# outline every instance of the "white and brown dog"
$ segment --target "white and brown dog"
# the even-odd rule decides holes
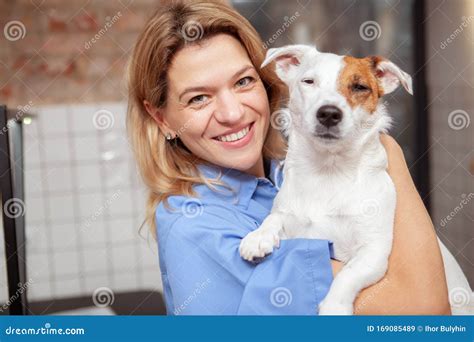
[[[291,123],[288,129],[289,145],[284,170],[284,181],[274,203],[271,213],[259,228],[245,237],[241,242],[240,251],[243,258],[249,261],[272,252],[282,238],[314,238],[327,239],[333,242],[335,257],[346,264],[334,280],[326,297],[319,305],[319,315],[353,314],[353,302],[362,289],[380,280],[385,274],[391,249],[396,198],[395,187],[387,172],[388,161],[385,150],[378,136],[389,128],[390,120],[381,101],[383,95],[393,92],[401,84],[412,95],[412,78],[389,60],[379,57],[358,58],[318,52],[314,46],[294,45],[269,50],[262,67],[275,61],[277,75],[289,86],[290,96],[288,107]]]
[[[288,85],[290,93],[288,108],[291,123],[287,130],[289,146],[284,169],[284,182],[275,200],[271,213],[257,230],[247,235],[241,242],[240,251],[243,258],[250,261],[256,257],[260,258],[271,252],[281,239],[296,238],[318,238],[331,240],[334,244],[335,257],[346,264],[334,280],[326,297],[319,305],[319,315],[353,314],[353,302],[362,289],[380,280],[386,272],[388,260],[391,250],[396,197],[395,188],[387,172],[387,155],[379,139],[379,134],[386,131],[391,123],[381,99],[383,95],[393,92],[400,84],[412,95],[412,78],[390,61],[378,56],[359,58],[318,52],[314,46],[294,45],[269,50],[262,67],[274,61],[278,76]],[[466,277],[453,256],[438,238],[443,258],[453,314],[474,315],[474,296]]]

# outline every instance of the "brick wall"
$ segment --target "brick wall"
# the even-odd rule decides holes
[[[152,11],[159,2],[155,0],[87,1],[73,0],[69,1],[53,0],[21,0],[7,3],[0,1],[0,27],[2,31],[0,35],[0,103],[5,103],[10,107],[23,106],[31,102],[35,105],[54,103],[109,101],[124,100],[126,95],[123,79],[125,65],[137,35]]]

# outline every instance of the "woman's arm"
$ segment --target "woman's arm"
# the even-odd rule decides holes
[[[377,283],[363,290],[357,298],[354,307],[355,313],[360,315],[415,314],[431,314],[442,315],[451,313],[448,298],[444,267],[435,231],[432,222],[411,178],[402,150],[393,138],[387,135],[382,135],[381,140],[387,152],[389,165],[388,171],[395,185],[397,194],[393,246],[386,275]],[[336,274],[343,266],[342,262],[332,261],[333,273]]]
[[[328,291],[332,280],[330,257],[331,250],[329,241],[313,239],[295,239],[282,241],[279,248],[257,265],[252,264],[242,259],[239,252],[240,241],[251,229],[242,228],[242,222],[235,218],[235,213],[218,207],[204,206],[203,214],[196,217],[181,216],[170,227],[166,239],[162,240],[159,249],[162,266],[162,274],[168,314],[215,315],[313,315],[317,313],[317,307]]]

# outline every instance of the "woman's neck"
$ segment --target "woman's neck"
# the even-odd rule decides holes
[[[257,178],[264,177],[265,177],[265,171],[263,158],[261,155],[259,159],[256,164],[249,169],[245,171],[247,173],[256,176]]]

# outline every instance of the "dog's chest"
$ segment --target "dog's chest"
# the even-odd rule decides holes
[[[362,199],[365,195],[364,185],[367,181],[360,178],[357,174],[333,175],[314,175],[308,174],[304,175],[297,172],[293,173],[289,172],[280,192],[278,200],[282,202],[287,209],[296,214],[303,215],[312,218],[318,218],[322,215],[326,216],[335,217],[344,216],[352,212],[355,207],[355,202]]]
[[[367,235],[367,222],[364,211],[370,210],[374,203],[382,203],[388,193],[382,189],[387,187],[388,176],[384,170],[376,173],[360,172],[349,173],[338,175],[314,175],[306,174],[306,178],[299,172],[285,174],[285,181],[275,201],[275,210],[291,214],[294,219],[286,222],[284,229],[286,238],[321,238],[339,242],[337,246],[339,251],[347,251],[352,250],[358,237]]]

